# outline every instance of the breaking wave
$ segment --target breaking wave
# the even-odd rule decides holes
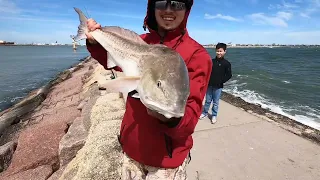
[[[255,92],[254,90],[245,89],[245,87],[246,83],[243,83],[237,84],[238,80],[233,80],[229,82],[228,82],[223,91],[227,93],[231,94],[242,99],[247,102],[253,104],[261,105],[262,108],[267,109],[275,113],[280,114],[289,118],[297,121],[301,123],[314,128],[320,130],[320,110],[315,109],[308,106],[294,105],[291,107],[289,107],[278,101],[273,101],[269,98],[263,94]]]

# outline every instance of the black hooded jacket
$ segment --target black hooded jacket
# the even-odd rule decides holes
[[[229,80],[232,77],[231,64],[227,59],[224,58],[220,59],[216,58],[212,59],[213,64],[212,67],[211,78],[210,76],[209,86],[212,86],[216,88],[223,88],[223,84]]]

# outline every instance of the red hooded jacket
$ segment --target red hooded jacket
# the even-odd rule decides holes
[[[140,35],[142,39],[149,44],[157,44],[161,43],[177,51],[184,59],[189,72],[190,82],[190,94],[187,103],[185,114],[183,118],[167,123],[162,123],[157,119],[148,115],[146,108],[139,99],[128,96],[126,104],[126,110],[122,122],[120,132],[119,141],[122,146],[123,151],[131,158],[143,164],[156,167],[169,168],[175,168],[181,165],[189,153],[193,145],[192,135],[199,118],[202,111],[202,103],[207,89],[212,67],[212,63],[211,58],[206,49],[189,36],[186,27],[188,16],[191,11],[187,11],[185,18],[180,27],[175,30],[168,33],[162,40],[155,30],[156,22],[153,14],[154,12],[152,0],[148,0],[148,5],[147,14],[144,21],[144,27],[148,28],[149,33]],[[93,58],[95,59],[107,69],[107,56],[106,51],[100,44],[92,45],[87,43],[87,48]],[[115,70],[121,71],[120,67],[116,67]]]

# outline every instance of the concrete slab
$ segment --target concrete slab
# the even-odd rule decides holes
[[[218,180],[222,179],[227,180],[284,180],[288,179],[307,180],[313,180],[320,179],[320,146],[285,130],[265,120],[261,120],[257,117],[232,106],[222,101],[220,111],[220,116],[217,123],[213,125],[206,121],[199,121],[197,129],[193,136],[194,140],[194,146],[191,152],[192,160],[187,169],[189,180]],[[225,123],[227,126],[218,125]],[[237,119],[239,122],[235,123]],[[203,127],[209,127],[204,129]]]
[[[249,123],[262,121],[263,120],[254,116],[247,116],[248,113],[246,111],[242,110],[239,108],[231,105],[221,100],[220,99],[219,106],[219,110],[217,118],[217,122],[213,126],[210,122],[209,118],[207,117],[203,119],[202,119],[198,121],[203,123],[199,123],[196,127],[195,131],[200,131],[204,130],[213,129],[231,126],[240,125]],[[211,110],[212,104],[209,111],[210,115],[211,114]]]

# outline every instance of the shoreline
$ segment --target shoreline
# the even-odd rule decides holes
[[[42,86],[36,88],[27,93],[27,95],[26,95],[17,102],[11,105],[10,105],[1,111],[0,112],[0,116],[9,110],[16,106],[17,106],[27,99],[34,93],[37,91],[46,91],[46,89],[50,89],[50,88],[66,79],[68,75],[69,74],[73,72],[78,70],[83,62],[87,60],[91,56],[87,56],[78,60],[78,62],[72,64],[70,67],[59,72],[54,76],[50,78],[50,80]],[[0,132],[1,134],[1,129]]]
[[[312,127],[290,118],[280,114],[273,112],[270,110],[262,108],[261,105],[254,104],[246,102],[246,101],[241,98],[225,92],[222,92],[221,99],[222,100],[249,113],[259,117],[268,121],[274,122],[276,123],[282,128],[292,133],[312,141],[320,145],[320,131]]]
[[[44,85],[39,87],[32,90],[25,96],[19,101],[0,112],[0,146],[1,146],[8,142],[12,140],[16,134],[14,133],[23,129],[23,124],[22,120],[30,114],[34,113],[41,104],[42,102],[46,100],[47,96],[52,90],[55,86],[71,77],[73,73],[77,71],[82,68],[84,63],[85,63],[92,58],[89,55],[78,60],[78,62],[74,63],[68,68],[60,72],[50,80]],[[7,136],[10,139],[6,139]]]

